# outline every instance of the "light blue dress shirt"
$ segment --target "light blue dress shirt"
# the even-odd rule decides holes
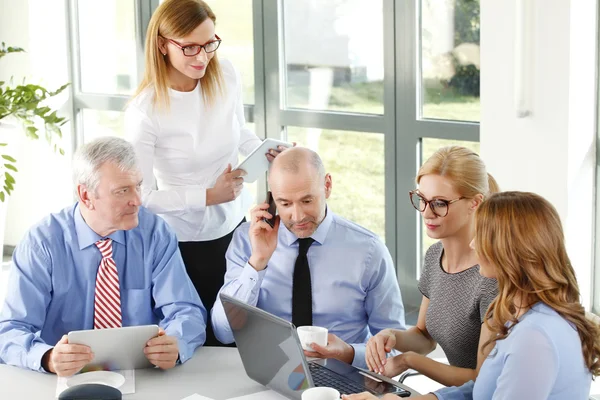
[[[365,344],[369,337],[386,328],[405,329],[403,304],[392,260],[388,250],[375,234],[353,223],[334,214],[329,209],[327,215],[312,236],[315,241],[310,247],[307,255],[311,274],[313,309],[313,325],[324,327],[354,347],[355,353],[353,364],[365,367]],[[278,244],[265,270],[258,272],[248,263],[252,250],[248,234],[250,223],[244,223],[236,231],[226,254],[227,268],[224,287],[220,291],[287,320],[291,321],[293,273],[298,251],[297,237],[285,227],[283,223],[279,225]],[[218,296],[211,315],[216,338],[225,344],[235,340]]]
[[[52,214],[31,229],[15,250],[4,307],[0,313],[0,362],[41,371],[41,360],[44,353],[56,344],[64,334],[76,330],[93,329],[95,286],[96,275],[102,256],[95,243],[102,238],[91,229],[82,217],[77,203],[56,214]],[[123,326],[157,324],[165,330],[167,335],[177,337],[181,362],[185,362],[205,340],[206,312],[185,270],[175,235],[164,221],[140,206],[138,227],[127,231],[118,231],[108,236],[113,240],[113,258],[116,263],[119,277]]]
[[[576,329],[555,311],[544,303],[537,303],[525,314],[520,319],[506,339],[497,342],[489,357],[484,362],[475,383],[471,381],[460,387],[445,388],[435,393],[439,400],[547,400],[588,400],[592,377],[584,362],[580,338]]]

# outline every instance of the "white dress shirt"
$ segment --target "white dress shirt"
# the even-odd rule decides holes
[[[164,218],[175,231],[179,241],[206,241],[220,238],[233,231],[243,218],[253,199],[245,188],[236,201],[206,206],[206,190],[212,187],[230,162],[234,168],[238,163],[238,152],[247,155],[261,143],[260,139],[245,126],[240,75],[229,61],[220,60],[225,84],[223,95],[218,97],[212,106],[204,105],[201,83],[191,92],[180,92],[169,89],[170,108],[166,110],[152,104],[153,91],[149,88],[131,101],[125,113],[126,136],[135,148],[143,175],[142,196],[143,205]]]

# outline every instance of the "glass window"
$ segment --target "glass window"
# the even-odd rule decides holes
[[[422,145],[422,152],[421,165],[435,153],[439,149],[443,147],[454,145],[462,146],[472,150],[478,154],[480,150],[480,143],[478,142],[441,139],[427,138],[423,138],[421,143]],[[422,218],[420,218],[421,242],[422,255],[424,256],[428,248],[438,240],[436,240],[431,238],[427,235],[425,226]],[[407,192],[405,199],[400,199],[401,207],[404,201],[405,206],[412,207],[409,201],[408,194]]]
[[[421,0],[421,55],[420,59],[421,75],[421,117],[426,118],[468,121],[480,121],[480,0]]]
[[[282,2],[283,12],[285,75],[285,103],[287,107],[320,110],[335,110],[353,112],[383,114],[383,19],[382,0],[370,0],[367,6],[365,0],[327,0],[287,0]]]
[[[124,113],[117,111],[111,111],[88,109],[83,109],[82,112],[83,126],[84,142],[88,142],[96,138],[103,136],[113,136],[124,137],[125,133],[124,124]]]
[[[229,60],[240,73],[242,77],[244,104],[254,104],[254,57],[253,34],[253,17],[252,0],[215,0],[209,3],[217,18],[216,31],[223,41],[218,50],[219,57]]]
[[[332,175],[333,187],[331,196],[327,202],[332,211],[376,233],[384,242],[385,238],[385,178],[384,135],[381,134],[293,127],[287,127],[287,140],[292,141],[317,151],[323,160],[326,171]]]
[[[245,183],[244,186],[248,189],[252,196],[253,200],[252,204],[256,204],[258,201],[262,201],[265,196],[263,195],[258,196],[258,184],[259,180],[252,183]],[[245,126],[249,129],[255,132],[255,123],[246,123]],[[239,154],[238,161],[241,163],[245,158],[243,155]],[[251,207],[246,214],[246,219],[250,221],[250,215]]]
[[[133,0],[121,0],[89,1],[78,1],[78,19],[81,86],[83,92],[109,94],[132,94],[138,84],[135,33],[135,16]]]

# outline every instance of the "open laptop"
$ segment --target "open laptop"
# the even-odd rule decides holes
[[[250,378],[290,399],[300,400],[302,391],[315,386],[332,387],[336,389],[342,394],[360,393],[366,391],[378,396],[390,393],[403,397],[409,397],[411,393],[402,385],[395,381],[334,359],[307,361],[295,328],[292,323],[253,306],[244,303],[226,294],[219,294],[230,325],[246,372]]]

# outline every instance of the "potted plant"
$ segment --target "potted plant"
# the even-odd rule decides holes
[[[56,143],[62,136],[60,128],[67,120],[57,116],[57,112],[44,105],[44,101],[62,92],[67,88],[67,84],[54,91],[50,91],[40,85],[28,84],[24,81],[17,85],[13,84],[12,77],[9,82],[0,81],[0,266],[2,262],[4,239],[7,206],[5,201],[14,189],[16,182],[14,173],[18,172],[16,159],[9,145],[19,141],[17,136],[22,134],[31,139],[39,139],[39,129],[43,129],[46,140],[59,153],[64,155],[64,150]],[[11,53],[25,52],[22,48],[14,47],[7,47],[3,41],[0,47],[0,59]]]
[[[64,155],[64,150],[56,143],[62,136],[60,128],[66,122],[65,118],[58,117],[56,111],[42,104],[49,98],[57,95],[66,89],[69,84],[64,85],[54,91],[50,91],[39,85],[23,83],[19,85],[13,85],[12,78],[10,82],[0,81],[0,129],[2,125],[11,127],[16,123],[22,126],[22,130],[29,139],[39,139],[39,128],[43,124],[45,138],[54,150]],[[8,137],[4,138],[0,136],[0,201],[4,202],[6,198],[14,189],[16,183],[13,173],[18,172],[17,161],[12,154],[7,154]],[[16,47],[7,47],[3,41],[0,47],[0,59],[11,53],[24,52],[24,49]],[[12,134],[20,129],[10,129]],[[1,252],[2,241],[0,241],[0,254]],[[0,226],[0,231],[3,231],[3,226]],[[11,120],[12,124],[5,121]]]

